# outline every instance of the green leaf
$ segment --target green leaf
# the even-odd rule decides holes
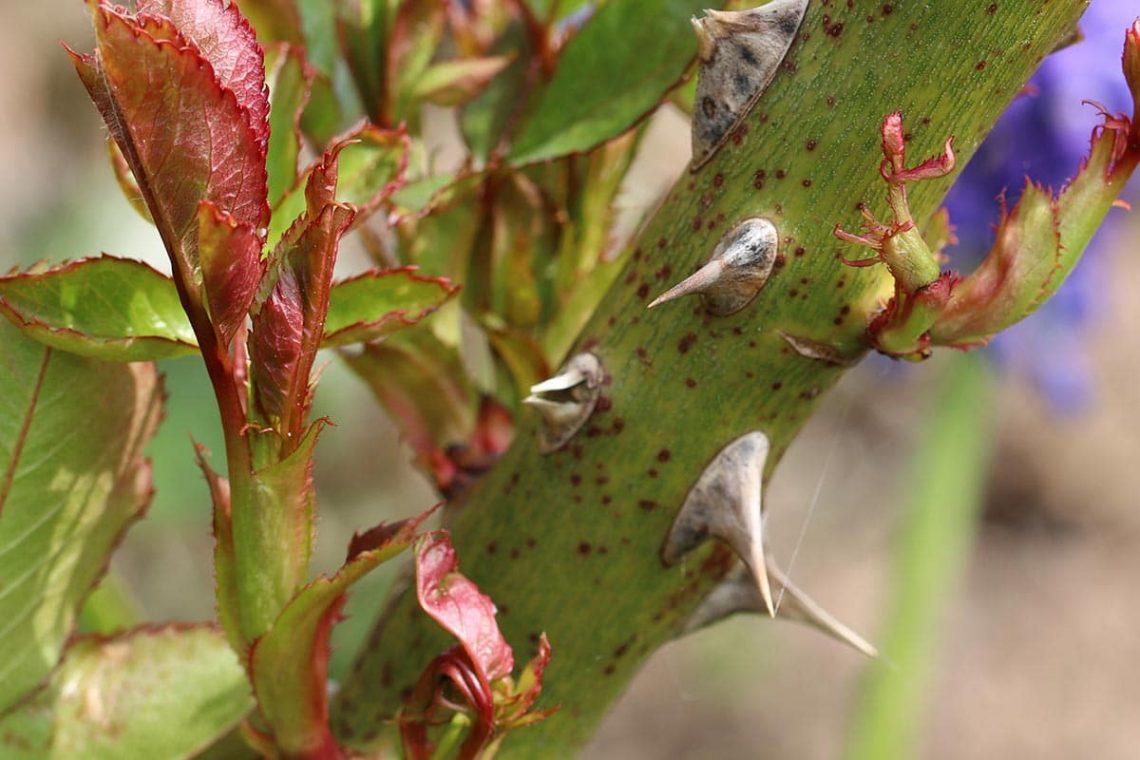
[[[639,2],[608,2],[566,46],[550,84],[542,93],[514,141],[510,160],[519,163],[539,161],[587,150],[626,131],[656,107],[679,80],[696,52],[696,40],[690,25],[690,17],[708,5],[708,0],[643,0]]]
[[[110,364],[61,352],[27,339],[6,321],[0,321],[0,458],[3,474],[0,484],[0,648],[0,713],[15,703],[54,669],[83,601],[104,572],[110,554],[129,525],[143,514],[151,496],[150,467],[140,454],[159,422],[163,389],[153,364]]]
[[[67,263],[47,270],[36,270],[0,277],[0,311],[27,335],[49,346],[82,355],[109,361],[136,361],[153,360],[198,352],[196,339],[183,310],[173,283],[168,277],[138,261],[104,256]]]
[[[431,65],[415,85],[412,93],[414,98],[428,101],[441,106],[456,106],[468,101],[481,91],[487,83],[508,65],[514,56],[508,55],[477,58],[466,58],[445,61]]]
[[[382,205],[384,201],[403,185],[408,156],[409,139],[403,130],[384,130],[368,124],[363,124],[337,139],[326,152],[337,157],[336,202],[352,204],[356,211],[355,223],[359,223]],[[318,160],[308,167],[273,210],[266,245],[268,251],[274,249],[285,233],[304,211],[306,206],[305,189],[312,173],[322,162]]]
[[[353,75],[353,80],[371,120],[377,123],[384,123],[391,84],[389,42],[395,22],[398,0],[352,0],[337,3],[336,30],[342,53]]]
[[[296,182],[302,139],[300,125],[301,114],[308,100],[313,74],[307,69],[303,51],[298,47],[280,44],[266,49],[266,77],[270,92],[269,137],[266,164],[268,179],[268,201],[273,207]]]
[[[378,565],[394,557],[410,546],[422,521],[435,509],[391,526],[382,525],[352,539],[347,561],[334,576],[319,578],[304,588],[290,601],[269,631],[255,643],[250,657],[252,678],[261,713],[271,727],[276,745],[288,756],[313,757],[335,757],[336,745],[328,726],[326,681],[331,629],[337,620],[350,586]]]
[[[374,270],[334,284],[331,293],[322,346],[327,348],[375,340],[403,328],[417,324],[458,292],[459,287],[444,278],[429,277],[417,274],[415,267],[403,267],[398,269]]]
[[[243,669],[220,631],[210,625],[141,628],[113,638],[87,637],[73,642],[47,689],[0,721],[0,754],[11,760],[60,760],[83,757],[87,760],[118,760],[122,758],[175,759],[193,757],[233,727],[253,706]]]
[[[509,25],[491,49],[490,53],[500,55],[513,54],[515,59],[473,100],[463,108],[460,123],[464,138],[472,154],[482,163],[486,163],[492,152],[497,148],[510,128],[517,125],[517,117],[523,111],[532,92],[533,75],[531,71],[534,44],[522,19]]]

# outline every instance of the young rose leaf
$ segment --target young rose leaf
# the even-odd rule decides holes
[[[490,682],[510,675],[514,664],[512,651],[500,632],[495,618],[496,610],[490,598],[480,592],[474,583],[458,572],[458,561],[447,531],[438,530],[419,538],[415,545],[416,586],[420,607],[441,626],[457,639],[485,681]]]
[[[403,328],[417,324],[457,293],[460,288],[444,278],[428,277],[417,274],[415,266],[386,270],[373,270],[333,284],[321,347],[334,347],[376,340]]]
[[[413,88],[413,98],[427,101],[440,106],[458,106],[470,100],[476,95],[500,72],[510,63],[514,56],[510,55],[468,58],[445,61],[434,64],[427,69]]]
[[[1133,96],[1134,115],[1101,113],[1104,122],[1093,130],[1090,153],[1074,178],[1054,200],[1052,193],[1030,183],[1012,212],[1002,215],[993,246],[981,266],[954,286],[949,300],[929,332],[934,343],[967,347],[981,343],[1032,313],[1058,290],[1073,268],[1140,161],[1140,19],[1126,33],[1122,62],[1123,71]]]
[[[238,104],[247,111],[250,128],[261,140],[263,149],[268,138],[268,119],[270,107],[266,85],[264,55],[253,28],[241,14],[237,4],[223,0],[138,0],[136,7],[139,16],[148,15],[169,19],[183,39],[193,44],[209,63],[218,82],[224,89],[232,92]]]
[[[255,643],[250,658],[251,677],[260,709],[273,734],[274,743],[287,755],[301,757],[339,757],[338,749],[328,725],[327,672],[332,628],[338,621],[350,586],[374,568],[402,552],[411,544],[421,523],[433,512],[434,507],[419,516],[393,525],[383,525],[353,537],[346,562],[333,577],[322,577],[306,586],[286,605],[270,630]]]
[[[268,221],[265,164],[266,139],[264,83],[258,84],[262,64],[260,50],[251,46],[233,5],[222,5],[221,0],[197,0],[175,5],[184,30],[169,18],[147,15],[131,16],[121,9],[101,4],[93,10],[98,49],[92,55],[71,54],[76,70],[106,122],[131,171],[172,260],[176,278],[192,303],[200,300],[200,269],[196,232],[199,203],[205,199],[237,224],[260,230]],[[198,21],[216,14],[238,26],[223,27],[211,34]],[[195,37],[212,52],[220,73],[216,73],[210,58],[194,44]]]
[[[299,440],[310,398],[309,377],[324,330],[338,242],[354,218],[351,207],[336,202],[339,145],[334,146],[307,173],[304,195],[305,210],[289,230],[275,250],[253,311],[253,332],[250,342],[250,352],[253,392],[258,418],[277,430],[284,440],[294,443]]]
[[[513,163],[528,163],[585,151],[626,131],[657,106],[681,77],[696,52],[697,43],[689,19],[708,5],[707,0],[644,0],[638,3],[610,2],[595,13],[582,29],[567,43],[551,81],[538,96],[533,108],[516,134],[510,154]]]
[[[984,342],[997,332],[1018,321],[1032,311],[1036,302],[1043,297],[1043,288],[1061,264],[1061,236],[1054,214],[1054,201],[1049,190],[1029,182],[1011,212],[1003,209],[993,250],[969,277],[954,286],[948,306],[937,319],[930,335],[935,342],[966,345]]]
[[[141,453],[161,418],[162,386],[153,364],[111,364],[60,352],[28,339],[4,319],[0,322],[0,424],[0,575],[0,713],[37,685],[55,666],[84,599],[103,573],[110,555],[128,526],[143,514],[151,496],[151,471]]]
[[[270,93],[269,138],[266,162],[268,181],[268,201],[272,208],[297,183],[298,160],[302,145],[301,116],[309,97],[315,73],[308,67],[303,50],[297,46],[278,44],[266,49],[266,63],[267,79]]]
[[[0,311],[27,335],[50,347],[108,361],[147,361],[197,352],[197,342],[171,280],[142,262],[105,256],[72,262],[44,270],[36,269],[0,277]]]
[[[362,124],[335,140],[326,153],[337,157],[337,172],[335,178],[335,198],[338,202],[352,205],[356,213],[355,222],[359,223],[381,206],[391,195],[403,185],[410,142],[406,133],[401,130],[383,130],[368,124]],[[266,243],[268,249],[273,249],[306,208],[305,194],[311,178],[325,159],[321,159],[306,169],[290,190],[283,196],[273,212]]]
[[[337,247],[340,238],[349,227],[353,215],[350,207],[332,203],[301,229],[294,239],[283,241],[284,253],[275,273],[271,291],[253,318],[254,329],[250,355],[254,369],[255,394],[263,416],[288,437],[299,429],[309,404],[309,376],[323,335]]]
[[[83,637],[70,644],[60,667],[54,672],[47,688],[0,720],[0,755],[11,760],[62,760],[81,757],[90,760],[114,760],[118,758],[193,758],[236,725],[253,706],[244,672],[221,632],[211,625],[170,625],[137,629],[111,637]]]
[[[263,272],[261,260],[262,241],[257,232],[247,224],[240,224],[208,201],[202,201],[199,207],[198,224],[198,253],[207,305],[211,320],[222,339],[222,344],[228,346],[237,331],[244,323]]]

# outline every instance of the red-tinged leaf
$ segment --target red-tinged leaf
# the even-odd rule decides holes
[[[401,553],[411,544],[421,523],[434,511],[435,507],[416,517],[393,525],[381,525],[353,538],[348,560],[334,576],[320,578],[306,586],[287,604],[270,630],[254,644],[250,657],[250,673],[262,714],[269,725],[278,748],[287,756],[314,758],[336,758],[342,756],[329,729],[326,679],[332,628],[338,620],[350,586],[377,566]]]
[[[337,201],[352,204],[362,219],[376,210],[396,191],[404,185],[411,142],[407,132],[402,129],[383,130],[370,125],[364,125],[350,132],[346,138],[346,144],[339,157],[340,165],[338,178]]]
[[[552,650],[545,633],[541,633],[539,641],[538,651],[532,660],[527,664],[516,685],[516,691],[520,697],[519,701],[512,706],[512,716],[519,720],[527,712],[537,699],[541,692],[544,673],[552,654]]]
[[[353,215],[351,208],[340,204],[327,205],[313,220],[295,226],[296,232],[283,241],[283,254],[271,276],[272,288],[253,319],[254,326],[251,349],[255,397],[266,420],[287,438],[294,438],[301,428],[309,402],[309,377],[324,330],[336,253],[340,238],[350,225]]]
[[[172,259],[174,269],[189,294],[197,292],[198,255],[193,246],[199,201],[208,200],[238,223],[261,229],[268,220],[263,135],[251,129],[249,114],[231,91],[221,86],[208,60],[193,45],[181,38],[170,22],[150,17],[135,19],[102,5],[94,10],[97,52],[86,56],[71,53],[76,69],[122,151]]]
[[[458,572],[458,562],[447,531],[441,530],[428,534],[417,541],[415,551],[417,595],[421,608],[442,627],[456,637],[484,679],[494,681],[509,675],[513,668],[513,652],[500,632],[495,619],[496,609],[490,598],[481,593],[476,585]]]
[[[250,341],[250,354],[255,401],[260,412],[260,417],[271,424],[283,418],[295,391],[293,387],[301,359],[304,325],[304,303],[298,278],[291,268],[283,265],[279,271],[268,273],[274,284],[266,300],[253,315],[253,329]]]
[[[331,155],[337,159],[334,172],[324,180],[332,183],[332,193],[338,202],[352,205],[356,212],[354,223],[360,223],[383,205],[388,198],[403,186],[411,141],[404,130],[383,130],[368,124],[362,124],[335,139],[323,158],[304,170],[297,182],[282,198],[274,209],[267,236],[267,247],[272,248],[306,208],[305,194],[315,173],[328,170],[326,165]]]
[[[220,335],[224,346],[228,346],[237,331],[244,323],[258,287],[263,271],[261,260],[262,240],[254,229],[247,224],[240,224],[207,201],[202,201],[199,207],[197,245],[207,303],[212,322]]]
[[[250,128],[260,137],[263,150],[269,135],[268,125],[269,107],[268,92],[266,88],[264,57],[253,28],[241,14],[236,3],[225,0],[137,0],[137,11],[140,17],[145,14],[169,19],[184,39],[192,43],[209,62],[220,85],[233,93],[239,105],[247,111]]]
[[[414,97],[442,106],[457,106],[467,102],[480,93],[496,75],[504,69],[513,59],[514,55],[503,55],[478,58],[466,58],[439,62],[429,67],[414,87],[413,93]]]
[[[47,270],[36,270],[0,277],[0,311],[27,335],[46,345],[73,353],[109,361],[143,361],[196,353],[197,344],[171,279],[140,262],[106,256],[67,263]]]
[[[1123,114],[1113,115],[1101,110],[1103,123],[1093,130],[1090,155],[1055,201],[1050,192],[1030,183],[1012,213],[1002,215],[994,245],[979,268],[955,286],[950,300],[929,335],[935,343],[966,347],[980,343],[1032,313],[1060,287],[1078,261],[1088,243],[1140,161],[1140,127]],[[1132,87],[1140,55],[1140,21],[1126,35],[1123,59],[1124,74]]]
[[[1134,122],[1140,122],[1140,113],[1135,112],[1135,108],[1140,102],[1140,19],[1137,19],[1126,33],[1125,44],[1122,59],[1122,68],[1131,93],[1134,105]]]
[[[329,308],[322,345],[327,348],[377,340],[405,327],[416,325],[459,292],[459,287],[445,278],[429,277],[417,274],[415,266],[387,270],[372,270],[335,284],[331,291]]]
[[[121,150],[113,139],[108,138],[106,142],[111,165],[117,182],[125,197],[133,208],[148,222],[153,224],[146,202]]]
[[[1045,294],[1045,287],[1060,265],[1061,238],[1051,192],[1029,182],[1017,204],[1010,213],[1003,212],[993,247],[981,265],[954,288],[950,301],[936,321],[930,337],[937,343],[966,344],[981,342],[1029,314]]]

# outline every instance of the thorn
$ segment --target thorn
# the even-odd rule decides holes
[[[850,646],[868,657],[876,658],[880,655],[877,649],[860,635],[830,614],[789,580],[775,564],[769,566],[769,571],[778,584],[783,588],[781,616],[804,623]]]
[[[714,249],[709,261],[696,272],[653,300],[647,308],[651,308],[690,294],[700,294],[706,309],[715,316],[725,316],[741,310],[752,301],[763,287],[771,273],[778,251],[778,231],[770,220],[759,217],[743,220],[725,234]]]
[[[568,390],[587,380],[587,375],[581,368],[571,363],[561,373],[530,387],[531,394],[539,394],[558,391]]]
[[[557,375],[532,386],[530,395],[524,399],[523,403],[537,410],[544,421],[539,433],[539,446],[541,453],[550,453],[560,448],[572,438],[591,415],[599,398],[604,371],[600,361],[594,354],[586,352],[574,356]]]
[[[726,542],[747,567],[757,592],[770,616],[775,616],[764,551],[762,521],[762,481],[764,465],[770,445],[765,434],[755,430],[737,439],[724,448],[706,468],[688,495],[674,522],[662,550],[662,560],[670,567],[710,536]]]
[[[774,564],[769,564],[768,571],[774,581],[783,588],[777,617],[806,624],[872,658],[880,656],[878,650],[860,635],[828,613],[803,592],[792,584]],[[740,567],[711,591],[693,613],[685,625],[681,635],[688,634],[718,622],[738,613],[760,613],[764,608],[764,604],[746,568]]]
[[[714,286],[721,276],[724,270],[724,262],[714,259],[706,264],[695,273],[682,281],[652,301],[647,308],[651,309],[659,305],[690,294],[703,292]]]
[[[701,61],[706,62],[710,61],[715,51],[715,42],[709,32],[705,29],[703,21],[694,17],[690,19],[692,25],[698,41],[698,54]]]
[[[853,366],[863,354],[861,349],[858,354],[851,356],[844,355],[837,347],[824,343],[792,335],[781,330],[776,330],[777,334],[799,355],[806,358],[837,366]]]
[[[709,160],[743,120],[771,82],[795,37],[809,0],[774,0],[760,7],[740,12],[707,10],[703,18],[693,20],[701,62],[692,125],[692,171],[696,170]],[[720,46],[724,40],[730,40],[732,44]]]

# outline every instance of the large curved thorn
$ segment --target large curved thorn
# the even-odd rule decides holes
[[[726,542],[745,564],[768,613],[774,617],[775,612],[764,554],[762,506],[762,476],[769,445],[766,435],[758,430],[737,439],[724,448],[706,468],[687,496],[662,549],[662,559],[668,565],[673,565],[710,536]]]

